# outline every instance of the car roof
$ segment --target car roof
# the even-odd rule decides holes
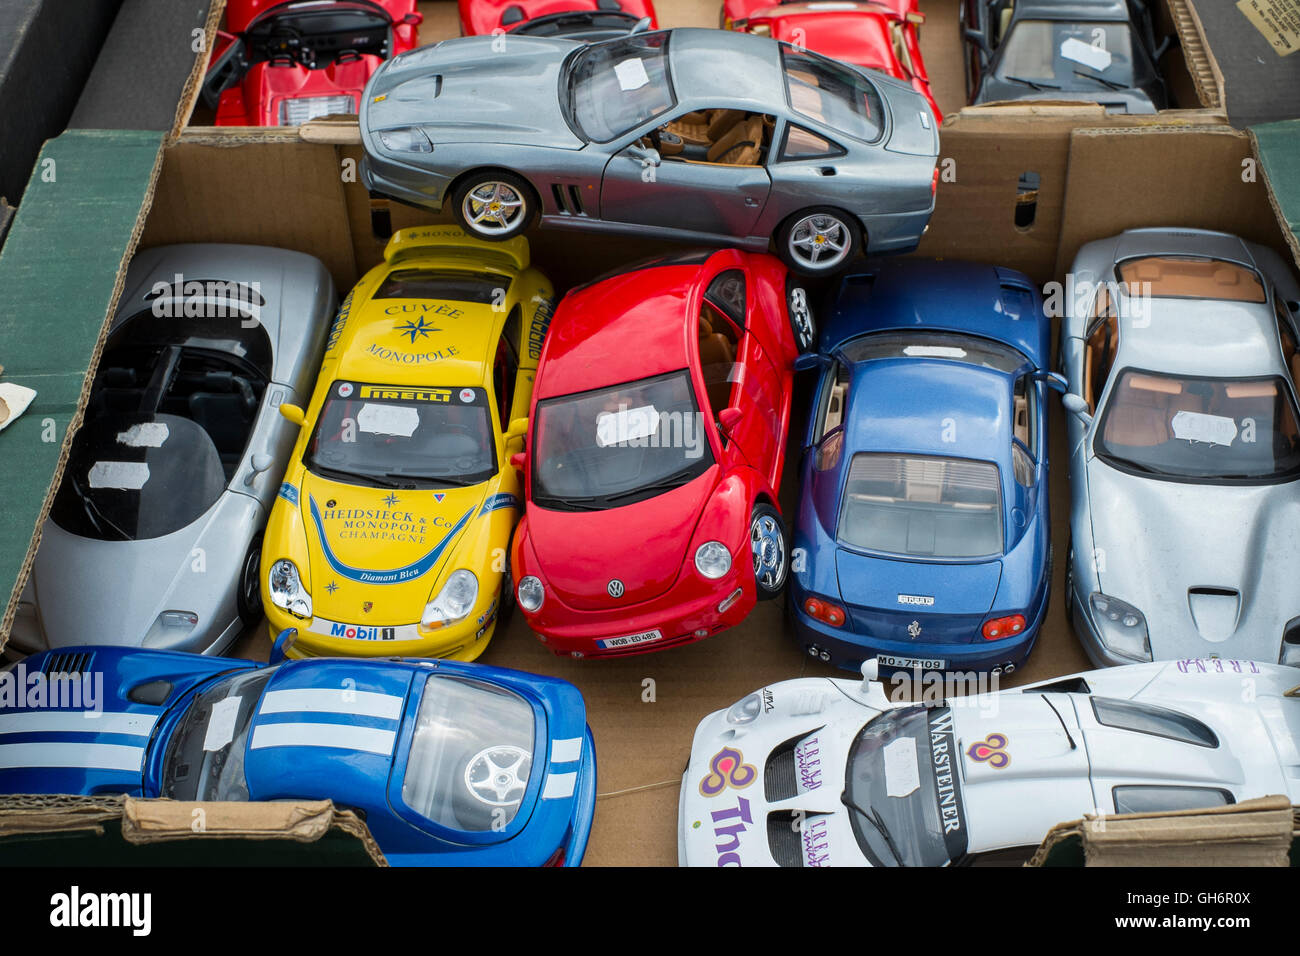
[[[1033,19],[1048,20],[1071,20],[1130,21],[1130,11],[1126,0],[1070,0],[1070,2],[1054,2],[1054,0],[1018,0],[1014,8],[1014,18],[1016,22]]]
[[[680,103],[725,101],[736,106],[747,104],[757,111],[786,110],[786,94],[778,43],[770,38],[723,30],[698,28],[681,28],[670,31],[669,54],[674,88]]]
[[[1131,367],[1189,375],[1224,377],[1288,374],[1281,355],[1276,318],[1269,304],[1216,300],[1153,297],[1144,301],[1145,309],[1128,316],[1121,307],[1120,339],[1115,368]]]

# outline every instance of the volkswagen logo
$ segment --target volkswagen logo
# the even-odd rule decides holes
[[[912,639],[916,639],[921,634],[922,628],[918,621],[913,620],[907,629],[909,635]]]
[[[625,591],[625,587],[622,581],[618,579],[611,579],[607,586],[607,591],[610,596],[614,598],[618,598],[622,597]]]

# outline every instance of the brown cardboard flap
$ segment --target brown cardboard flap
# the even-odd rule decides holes
[[[103,834],[103,823],[120,818],[124,797],[95,797],[55,795],[11,795],[0,798],[0,838],[23,835],[87,831],[97,834]]]

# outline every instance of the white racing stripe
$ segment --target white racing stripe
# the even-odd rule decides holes
[[[542,794],[542,799],[559,799],[571,797],[576,787],[577,772],[555,774],[549,774]]]
[[[339,724],[315,723],[274,723],[259,725],[254,731],[251,749],[263,749],[273,747],[308,747],[341,749],[373,753],[384,756],[391,756],[395,745],[396,731]]]
[[[77,769],[132,772],[139,773],[142,768],[145,751],[143,746],[137,746],[68,742],[43,742],[11,744],[0,747],[0,769]]]
[[[72,733],[114,734],[148,737],[157,721],[157,715],[116,712],[74,711],[43,711],[0,715],[0,735],[10,734],[47,732]]]
[[[311,688],[278,690],[266,693],[258,713],[266,714],[294,712],[336,713],[396,720],[400,717],[403,701],[401,697],[373,692],[351,690],[341,688]]]
[[[564,763],[575,762],[580,759],[582,751],[582,738],[555,739],[552,743],[551,752],[551,761],[555,763]]]

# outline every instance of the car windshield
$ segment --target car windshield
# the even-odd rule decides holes
[[[851,365],[869,360],[910,357],[959,361],[1007,373],[1015,372],[1028,363],[1028,359],[1015,349],[978,336],[946,332],[908,331],[892,331],[870,334],[853,340],[841,347],[840,351]]]
[[[568,113],[584,137],[598,143],[606,143],[638,127],[675,106],[676,102],[669,67],[668,52],[669,34],[665,32],[630,36],[591,45],[574,54],[567,73]]]
[[[303,460],[308,469],[319,476],[375,486],[408,488],[476,485],[497,473],[495,441],[487,391],[480,387],[426,388],[337,381],[333,382]]]
[[[250,799],[244,761],[248,731],[263,690],[277,668],[261,667],[242,671],[218,681],[196,696],[172,736],[164,760],[160,795],[165,798],[188,801],[242,801]]]
[[[402,268],[389,272],[371,298],[378,299],[439,299],[488,305],[504,302],[512,280],[507,276],[478,272],[413,268]]]
[[[1125,369],[1112,388],[1101,415],[1096,451],[1113,464],[1156,476],[1204,481],[1263,481],[1300,477],[1300,430],[1289,389],[1281,377],[1227,379],[1184,376]]]
[[[794,111],[826,126],[866,142],[875,142],[883,132],[884,124],[882,101],[874,85],[860,73],[847,66],[782,43],[781,50],[789,104]]]
[[[594,510],[635,503],[680,486],[701,475],[714,461],[688,372],[684,370],[653,378],[539,402],[533,435],[535,454],[531,498],[539,506],[556,510]]]
[[[1091,91],[1130,88],[1145,80],[1147,71],[1140,69],[1135,73],[1134,52],[1137,41],[1129,24],[1122,22],[1023,20],[1013,26],[1010,34],[1001,45],[995,74],[998,78],[1033,88]]]
[[[309,1],[284,4],[250,24],[244,35],[248,46],[247,57],[251,63],[283,59],[299,63],[310,68],[325,68],[345,54],[350,58],[359,55],[387,56],[389,33],[392,22],[382,9],[373,4],[358,2],[320,3]]]
[[[51,517],[62,530],[81,537],[109,541],[131,541],[158,538],[187,527],[213,506],[227,486],[227,476],[213,439],[197,423],[171,414],[107,413],[87,421],[76,435],[62,481],[51,510]]]
[[[865,725],[852,743],[846,769],[846,788],[841,798],[848,811],[853,832],[863,854],[876,866],[940,866],[962,858],[967,847],[966,820],[956,765],[958,760],[952,714],[948,707],[911,706],[887,711]]]
[[[838,541],[850,547],[908,557],[962,559],[992,556],[1003,552],[1001,489],[998,467],[990,462],[925,456],[860,453],[853,457],[845,482],[838,529]]]
[[[529,782],[533,765],[535,719],[531,706],[519,695],[493,684],[441,675],[431,675],[426,681],[402,783],[402,801],[417,814],[436,824],[462,832],[502,831],[518,813]]]

